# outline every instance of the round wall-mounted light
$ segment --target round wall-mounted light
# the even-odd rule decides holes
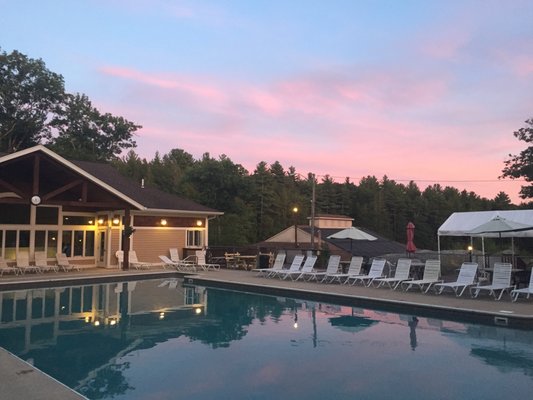
[[[161,220],[160,222],[162,226],[166,226],[167,224],[167,220],[165,219],[161,219]]]
[[[118,217],[114,217],[112,221],[112,222],[114,225],[118,225],[120,223],[120,219]]]
[[[104,224],[104,220],[103,218],[99,218],[97,221],[99,225],[103,225]]]
[[[197,220],[196,223],[197,226],[202,226],[203,225],[203,221],[201,220]]]

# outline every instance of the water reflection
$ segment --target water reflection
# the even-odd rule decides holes
[[[33,359],[36,366],[91,399],[119,397],[140,389],[136,381],[126,378],[132,368],[132,359],[127,356],[140,351],[156,348],[162,344],[182,337],[211,349],[229,350],[248,336],[259,335],[258,343],[268,342],[271,347],[280,342],[280,354],[288,350],[282,346],[288,342],[292,352],[302,350],[340,357],[352,346],[359,352],[374,354],[373,349],[363,350],[363,343],[370,341],[391,356],[404,350],[414,355],[422,351],[434,350],[431,340],[435,334],[445,337],[468,350],[469,357],[504,372],[516,370],[533,377],[533,353],[521,349],[533,345],[532,333],[497,327],[471,325],[384,312],[283,298],[187,286],[177,279],[137,281],[5,292],[0,293],[0,345],[24,359]],[[390,332],[394,333],[394,345],[379,341]]]

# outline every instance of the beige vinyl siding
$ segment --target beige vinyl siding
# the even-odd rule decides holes
[[[112,229],[111,232],[111,239],[110,260],[110,265],[117,265],[118,261],[115,255],[117,250],[121,250],[120,243],[121,229]]]
[[[169,248],[178,248],[181,257],[183,257],[183,249],[185,245],[185,230],[177,230],[173,229],[165,230],[155,228],[157,229],[137,229],[132,236],[133,240],[132,250],[135,250],[140,261],[151,262],[162,262],[158,257],[160,255],[169,255]]]

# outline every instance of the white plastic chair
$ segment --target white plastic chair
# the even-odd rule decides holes
[[[371,266],[369,272],[365,275],[358,275],[349,277],[348,280],[353,279],[352,286],[359,281],[365,285],[370,286],[375,279],[383,277],[383,271],[386,263],[386,259],[377,258],[373,258]]]
[[[394,290],[403,282],[410,280],[411,259],[404,258],[400,258],[397,262],[395,273],[394,277],[386,278],[377,278],[373,280],[378,283],[377,287],[381,287],[383,284],[387,284],[390,288]]]
[[[472,297],[476,298],[481,291],[488,291],[496,300],[500,300],[504,292],[516,288],[511,284],[512,270],[512,264],[508,263],[494,263],[494,269],[492,279],[492,283],[488,285],[479,285],[470,288],[470,292]],[[499,296],[496,295],[499,290]]]
[[[405,287],[405,291],[410,290],[413,286],[417,286],[421,291],[427,293],[432,286],[437,283],[441,283],[440,277],[440,273],[441,265],[440,260],[426,260],[422,279],[402,282],[400,286]],[[426,289],[424,291],[424,286]]]
[[[435,289],[438,294],[442,294],[445,289],[449,288],[453,290],[457,297],[461,296],[467,288],[473,285],[477,274],[478,264],[474,262],[464,262],[461,266],[457,280],[454,282],[439,283],[434,285]]]

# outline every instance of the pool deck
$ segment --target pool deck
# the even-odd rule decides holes
[[[450,293],[438,295],[431,291],[427,294],[416,291],[391,290],[387,288],[364,287],[360,285],[354,286],[274,279],[260,277],[254,272],[239,270],[204,271],[193,273],[186,273],[160,269],[119,271],[115,269],[100,269],[83,270],[78,272],[35,274],[12,276],[3,275],[0,279],[0,291],[56,286],[66,286],[132,279],[144,279],[166,277],[183,277],[186,284],[228,289],[234,289],[248,292],[300,298],[304,300],[328,302],[344,305],[374,308],[394,312],[423,316],[438,316],[466,322],[476,322],[527,329],[533,329],[533,298],[528,300],[521,298],[518,302],[512,303],[509,296],[504,294],[502,301],[497,301],[485,295],[473,300],[466,291],[460,299]],[[0,348],[0,393],[10,399],[81,399],[85,398],[12,354]]]

